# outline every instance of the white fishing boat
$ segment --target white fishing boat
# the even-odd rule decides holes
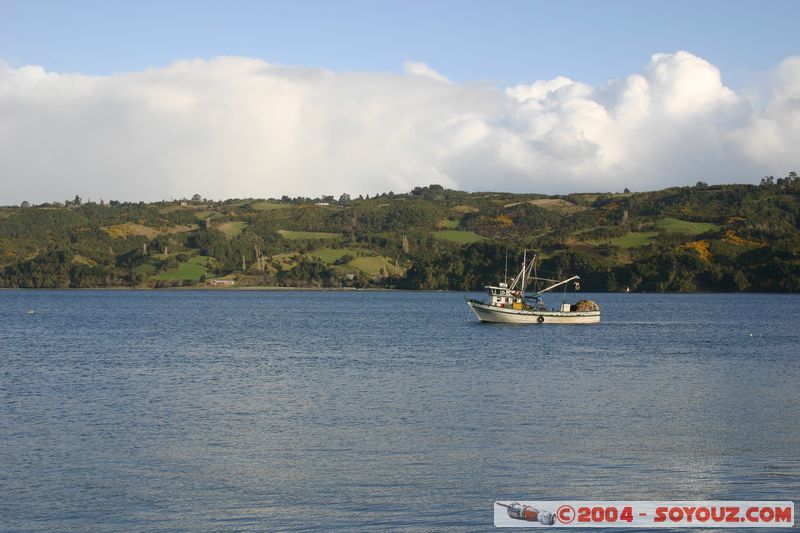
[[[488,302],[471,299],[467,299],[468,304],[478,319],[483,322],[522,324],[552,323],[557,324],[591,324],[600,322],[600,308],[594,301],[582,300],[573,304],[563,301],[558,309],[547,309],[541,295],[559,287],[567,288],[571,282],[573,287],[578,291],[580,278],[576,275],[562,281],[537,277],[535,269],[536,255],[529,264],[525,253],[521,270],[510,284],[503,282],[483,287],[488,291],[490,298]],[[526,290],[531,293],[526,295]]]

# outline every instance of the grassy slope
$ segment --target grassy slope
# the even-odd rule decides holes
[[[709,231],[715,231],[720,229],[720,226],[712,223],[694,222],[686,221],[668,217],[663,219],[662,219],[657,223],[658,227],[663,229],[668,232],[673,233],[678,233],[693,236],[708,232]]]
[[[148,263],[136,266],[131,270],[135,273],[151,276],[152,280],[187,280],[198,281],[202,275],[208,276],[208,269],[215,266],[216,261],[213,257],[199,255],[190,258],[185,262],[179,263],[178,268],[156,274],[157,270],[157,264],[152,263]],[[152,256],[157,262],[164,259],[163,254],[155,254]]]
[[[665,231],[670,233],[694,236],[720,229],[720,226],[712,223],[692,222],[666,217],[656,222],[656,226]],[[647,231],[645,232],[632,232],[627,235],[607,240],[593,240],[588,242],[592,244],[608,243],[614,246],[625,249],[641,247],[649,244],[658,236],[658,232],[654,231]],[[579,230],[576,235],[581,233]]]
[[[161,273],[151,278],[155,280],[187,280],[198,281],[202,276],[207,275],[207,271],[205,267],[199,264],[193,263],[179,263],[177,270],[172,270]]]
[[[213,267],[217,260],[212,257],[208,256],[199,255],[192,257],[188,260],[188,263],[201,265],[207,268]]]
[[[330,239],[340,237],[341,235],[337,233],[302,231],[278,230],[278,233],[284,238],[290,240],[299,240],[304,239],[308,240],[313,239]]]
[[[309,253],[310,256],[319,257],[325,264],[332,264],[346,254],[357,255],[357,250],[348,248],[323,248],[325,249],[315,250]]]
[[[133,268],[132,271],[133,273],[149,275],[155,273],[157,269],[154,265],[150,263],[139,265]]]
[[[381,256],[376,256],[374,257],[358,257],[353,260],[349,264],[354,267],[369,275],[376,275],[384,268],[392,273],[399,271],[390,260],[389,258]]]
[[[216,228],[227,236],[231,238],[235,237],[240,234],[247,225],[247,222],[239,221],[235,221],[231,222],[227,222],[223,223],[217,225]]]
[[[291,207],[291,206],[284,204],[268,202],[258,202],[253,204],[252,203],[252,208],[257,211],[269,211]]]
[[[648,244],[657,237],[658,232],[631,232],[633,233],[606,241],[615,246],[622,248],[632,248],[644,246]]]
[[[471,231],[443,230],[433,232],[432,235],[436,238],[442,240],[449,241],[461,244],[468,244],[484,240],[484,238]]]
[[[459,224],[459,222],[454,220],[445,219],[438,222],[437,223],[437,227],[440,228],[450,229],[454,229],[458,228]]]

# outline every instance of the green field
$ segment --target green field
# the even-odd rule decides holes
[[[247,222],[239,221],[234,221],[232,222],[228,222],[217,224],[216,226],[212,225],[212,228],[216,227],[220,231],[230,238],[238,236],[248,224]]]
[[[657,222],[657,226],[667,232],[684,234],[692,236],[699,235],[706,232],[719,230],[720,226],[712,223],[692,222],[667,217]]]
[[[208,269],[215,268],[218,261],[212,257],[199,255],[190,258],[184,263],[179,263],[178,269],[162,272],[152,277],[155,280],[198,280],[203,275],[208,275]],[[167,258],[162,254],[153,254],[150,259],[155,261],[155,263],[148,263],[136,266],[131,271],[135,273],[151,276],[157,272],[157,264]]]
[[[484,240],[484,238],[471,231],[443,230],[433,232],[432,235],[437,239],[463,244],[468,244]]]
[[[441,220],[437,223],[437,227],[442,228],[453,229],[458,228],[459,224],[459,222],[454,220],[444,219],[442,220]]]
[[[270,211],[287,208],[292,206],[280,203],[266,202],[260,202],[252,204],[252,208],[258,211]]]
[[[132,268],[132,272],[134,273],[148,275],[155,273],[156,269],[154,265],[149,263],[145,263]]]
[[[691,222],[673,218],[666,217],[657,221],[655,225],[661,230],[670,233],[694,236],[711,231],[717,230],[721,227],[712,223]],[[607,243],[620,248],[635,248],[645,246],[651,243],[658,235],[658,231],[646,231],[642,232],[633,232],[627,235],[607,240],[592,240],[587,242],[595,245]],[[575,235],[594,230],[595,228],[587,230],[581,230],[574,232]]]
[[[200,265],[206,268],[211,268],[216,264],[216,259],[210,256],[197,255],[188,259],[188,263]]]
[[[155,280],[187,280],[198,281],[202,276],[207,275],[207,271],[205,267],[199,264],[193,263],[179,263],[177,270],[172,270],[161,273],[151,278]]]
[[[369,257],[357,257],[348,264],[370,275],[375,275],[380,273],[381,269],[385,267],[390,272],[394,273],[398,270],[388,258],[380,256],[373,256]]]
[[[287,240],[299,240],[306,239],[304,240],[323,239],[331,239],[341,237],[341,234],[335,233],[300,231],[278,230],[278,233]]]
[[[346,248],[323,248],[325,249],[316,250],[308,253],[311,256],[319,257],[325,264],[332,264],[345,255],[349,254],[354,256],[357,255],[357,250]]]
[[[222,214],[216,211],[204,210],[200,210],[195,213],[195,217],[200,220],[211,219],[219,218],[223,216]]]
[[[594,202],[599,198],[600,194],[586,193],[579,193],[572,196],[581,201],[587,203],[585,204],[590,204]]]
[[[611,245],[623,248],[634,248],[647,245],[658,236],[658,232],[632,232],[630,234],[612,239],[608,241]]]

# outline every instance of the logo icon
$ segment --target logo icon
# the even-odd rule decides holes
[[[561,505],[557,510],[556,515],[560,523],[567,524],[571,523],[575,518],[576,514],[574,508],[569,505]]]

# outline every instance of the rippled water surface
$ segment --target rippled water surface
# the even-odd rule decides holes
[[[412,530],[491,530],[495,499],[798,499],[800,490],[800,297],[783,295],[589,295],[603,307],[603,323],[595,326],[506,326],[477,324],[459,293],[395,292],[263,292],[0,291],[0,528],[7,530]]]

